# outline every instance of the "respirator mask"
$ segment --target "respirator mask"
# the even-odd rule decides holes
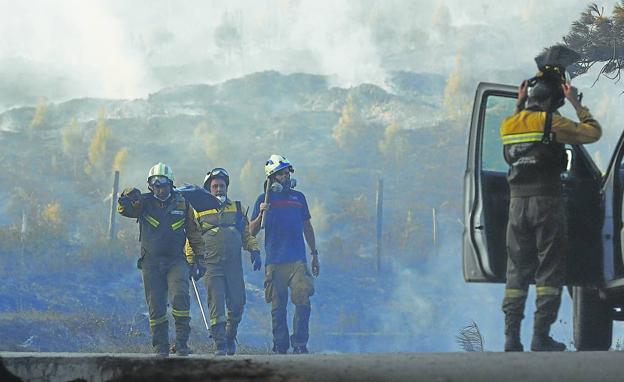
[[[283,185],[282,183],[276,181],[271,184],[271,191],[277,193],[281,192],[289,190],[287,189],[292,189],[296,187],[297,183],[296,179],[292,178],[285,181]]]

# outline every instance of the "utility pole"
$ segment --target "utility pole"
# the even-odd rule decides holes
[[[114,178],[113,189],[112,189],[110,210],[109,225],[108,235],[109,241],[113,241],[115,237],[115,227],[116,207],[119,179],[119,172],[117,169],[114,173]]]
[[[383,179],[379,177],[376,198],[376,252],[377,268],[377,272],[380,273],[381,267],[382,238],[382,227],[383,219],[382,221],[383,209]]]

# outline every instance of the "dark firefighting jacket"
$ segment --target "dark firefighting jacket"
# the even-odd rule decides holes
[[[595,142],[600,138],[602,131],[600,125],[592,116],[586,107],[579,107],[576,113],[581,122],[575,122],[556,113],[552,113],[550,123],[551,127],[550,134],[544,134],[547,116],[547,112],[531,109],[525,109],[505,119],[501,124],[500,133],[503,143],[504,157],[510,168],[507,176],[510,189],[510,197],[537,196],[555,196],[561,192],[561,185],[560,174],[565,168],[567,161],[564,144],[581,144]]]

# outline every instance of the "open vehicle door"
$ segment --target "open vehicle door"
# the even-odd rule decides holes
[[[616,151],[609,164],[603,185],[604,205],[605,216],[601,234],[603,254],[602,273],[605,292],[612,294],[614,293],[622,295],[622,303],[624,303],[624,255],[622,244],[624,237],[624,226],[623,222],[624,208],[623,202],[624,186],[624,135],[622,135],[616,147]]]
[[[502,120],[514,113],[518,89],[512,86],[480,82],[476,92],[469,135],[467,164],[464,179],[463,273],[467,282],[505,282],[507,256],[505,239],[508,216],[509,190],[506,178],[508,167],[503,157],[503,147],[499,131]],[[600,195],[602,175],[584,148],[577,145],[567,145],[568,168],[562,175],[565,203],[568,216],[568,285],[579,285],[597,281],[601,276],[601,246],[600,233],[603,217]]]

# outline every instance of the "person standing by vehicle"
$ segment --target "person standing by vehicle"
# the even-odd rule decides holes
[[[261,230],[264,218],[266,262],[264,288],[265,286],[265,301],[272,304],[273,352],[284,355],[292,344],[294,354],[308,353],[307,344],[309,336],[309,320],[311,311],[310,298],[314,293],[314,281],[307,266],[304,238],[310,248],[312,273],[316,278],[320,272],[320,266],[310,214],[304,194],[293,189],[297,182],[289,176],[295,170],[290,162],[282,155],[272,155],[265,165],[266,180],[264,193],[257,198],[250,225],[251,234],[255,236]],[[291,302],[296,306],[293,318],[293,334],[289,337],[287,318],[288,292],[290,287]]]
[[[142,272],[146,299],[149,310],[149,319],[152,336],[152,344],[156,353],[166,358],[169,354],[169,344],[167,310],[168,295],[171,302],[176,331],[175,345],[178,356],[185,356],[189,354],[188,341],[190,330],[190,308],[189,277],[191,273],[196,277],[201,276],[202,271],[198,265],[190,270],[184,255],[184,248],[186,240],[200,259],[204,254],[204,245],[199,228],[194,216],[194,210],[181,194],[175,191],[173,170],[164,163],[159,163],[150,168],[147,180],[150,193],[142,194],[137,188],[127,188],[119,196],[117,209],[122,216],[138,219],[140,232],[141,254],[137,266]],[[197,258],[194,264],[202,264]]]
[[[564,144],[582,144],[595,142],[601,137],[602,131],[600,125],[582,104],[577,89],[566,82],[564,65],[548,64],[540,66],[539,75],[519,85],[516,113],[502,121],[500,132],[504,147],[504,157],[509,166],[507,178],[510,191],[509,215],[506,242],[508,256],[505,294],[501,308],[505,314],[505,351],[524,351],[519,334],[529,285],[534,279],[536,286],[536,306],[531,351],[564,351],[566,346],[550,337],[550,327],[556,320],[561,300],[561,292],[565,276],[566,254],[566,223],[562,195],[561,172],[566,169],[567,159]],[[566,98],[575,109],[580,122],[575,122],[560,115],[556,110],[564,104]]]
[[[205,278],[210,316],[211,334],[215,343],[215,355],[234,355],[236,351],[236,338],[238,326],[241,320],[246,300],[241,257],[241,247],[250,252],[254,271],[261,270],[262,263],[257,240],[249,233],[249,224],[246,214],[242,212],[241,202],[230,200],[227,196],[230,180],[228,172],[222,168],[216,168],[207,173],[203,187],[222,202],[219,208],[202,211],[196,211],[196,216],[199,222],[206,247],[206,253],[204,258],[206,271]],[[193,257],[193,249],[187,241],[186,250],[187,256]],[[227,305],[227,318],[225,310]]]

